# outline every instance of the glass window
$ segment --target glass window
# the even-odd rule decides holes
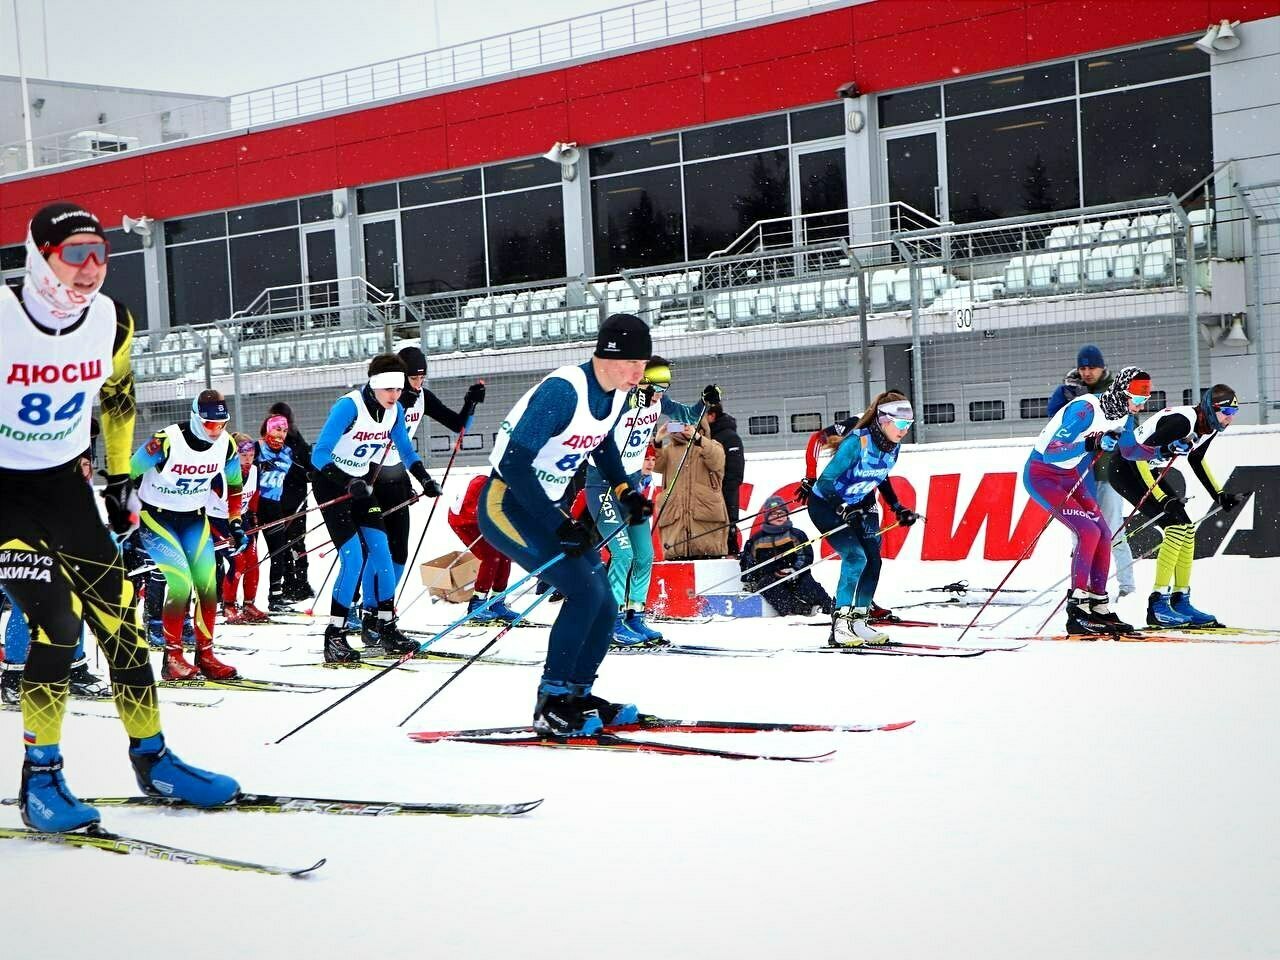
[[[468,432],[463,436],[462,447],[463,451],[470,451],[483,450],[485,445],[485,438],[482,432]]]
[[[1144,411],[1149,412],[1154,412],[1163,409],[1166,404],[1167,395],[1165,390],[1152,390],[1150,394],[1150,399],[1144,407]]]
[[[1193,391],[1189,388],[1187,388],[1182,391],[1182,406],[1194,405],[1197,401],[1194,397]]]
[[[748,434],[754,436],[775,434],[779,433],[779,417],[775,415],[762,415],[748,417]]]
[[[1072,208],[1079,204],[1075,101],[1021,109],[947,122],[947,168],[951,219],[960,223]]]
[[[333,219],[333,212],[332,208],[333,200],[332,196],[328,194],[324,194],[302,198],[298,201],[301,223],[307,223],[321,222]]]
[[[924,421],[926,425],[933,424],[947,424],[955,422],[955,405],[951,403],[925,403],[924,408]]]
[[[935,86],[923,89],[883,95],[878,97],[879,126],[882,128],[937,119],[941,118],[941,105],[940,88]]]
[[[400,197],[402,207],[410,207],[471,197],[480,195],[481,189],[481,177],[479,169],[473,169],[452,172],[436,176],[400,182]]]
[[[24,245],[0,248],[0,271],[25,269],[26,254]]]
[[[684,166],[684,179],[689,258],[698,259],[726,246],[756,221],[786,215],[790,212],[789,151],[784,149]]]
[[[810,434],[822,428],[822,418],[820,413],[804,413],[790,415],[790,432]]]
[[[559,277],[565,275],[564,226],[561,189],[557,187],[515,193],[486,198],[490,284],[496,285]]]
[[[844,132],[844,107],[841,102],[808,110],[792,112],[790,116],[791,126],[791,139],[794,143],[842,136]]]
[[[743,152],[788,143],[787,121],[785,116],[780,115],[735,123],[725,124],[683,132],[683,156],[686,161]]]
[[[1083,58],[1079,62],[1079,82],[1081,94],[1201,73],[1209,72],[1209,56],[1196,48],[1193,40],[1182,40],[1170,43]]]
[[[434,454],[447,454],[450,452],[454,442],[450,436],[444,435],[433,435],[430,439],[430,452]]]
[[[485,191],[489,193],[559,183],[561,174],[560,165],[549,161],[542,157],[537,157],[484,168]]]
[[[375,186],[358,188],[357,193],[357,210],[359,214],[364,214],[394,209],[398,206],[398,192],[396,183],[388,183]]]
[[[108,230],[105,235],[109,243],[111,256],[134,251],[139,251],[143,249],[142,237],[135,233],[126,233],[122,230]]]
[[[969,402],[969,419],[973,422],[984,422],[997,421],[1005,419],[1005,402],[1000,400],[987,400]]]
[[[1034,67],[1010,73],[947,84],[944,89],[947,117],[984,111],[1022,104],[1073,96],[1075,92],[1073,63],[1068,62],[1042,67]]]
[[[273,287],[291,286],[301,283],[301,263],[298,232],[293,229],[235,237],[230,242],[230,253],[233,299],[233,309],[238,310],[247,306],[264,290]]]
[[[848,419],[850,415],[850,411],[846,410],[836,410],[833,416],[832,423],[839,423],[844,420]]]
[[[1048,398],[1021,398],[1019,402],[1021,419],[1047,419]]]
[[[230,313],[230,290],[227,262],[227,242],[219,241],[171,247],[167,252],[170,319],[172,326],[206,323],[228,317]]]
[[[591,185],[595,267],[598,274],[611,274],[625,268],[676,262],[684,259],[682,205],[679,167],[672,167],[594,181]]]
[[[135,254],[111,257],[107,277],[101,291],[115,301],[127,307],[134,317],[135,329],[140,330],[146,329],[148,325],[148,315],[146,297],[145,262],[143,255]]]
[[[485,286],[486,280],[483,212],[481,200],[474,200],[403,211],[401,215],[401,226],[404,257],[404,278],[406,295],[414,296],[453,290],[473,289]]]
[[[938,136],[932,129],[921,133],[896,136],[885,139],[886,166],[889,201],[905,203],[916,210],[935,217],[939,215],[939,189]]]
[[[1081,99],[1081,122],[1085,193],[1084,202],[1089,205],[1184,193],[1212,169],[1212,132],[1209,77],[1205,77]]]
[[[241,234],[285,227],[299,224],[297,201],[290,200],[281,202],[228,211],[227,213],[229,234]]]
[[[165,237],[168,244],[216,238],[226,236],[226,219],[224,213],[218,213],[172,220],[165,222]]]
[[[670,133],[657,137],[629,141],[590,148],[589,157],[590,171],[592,176],[670,164],[679,162],[679,133]]]

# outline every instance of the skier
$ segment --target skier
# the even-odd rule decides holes
[[[559,367],[523,395],[504,420],[490,460],[494,470],[480,497],[479,527],[487,540],[527,571],[533,571],[554,560],[539,576],[566,597],[549,636],[548,651],[534,712],[534,729],[544,737],[589,736],[608,724],[633,722],[639,715],[634,705],[612,703],[591,693],[597,670],[608,650],[616,613],[616,600],[586,525],[566,515],[558,503],[581,462],[590,456],[616,494],[627,524],[639,524],[652,510],[652,504],[629,480],[618,449],[614,432],[630,391],[640,383],[651,354],[650,330],[643,320],[631,314],[615,314],[601,325],[593,357],[582,365]]]
[[[276,524],[264,532],[270,558],[268,612],[290,612],[292,603],[313,597],[307,576],[305,546],[300,542],[306,526],[301,517],[282,523],[275,522],[293,516],[306,501],[311,450],[293,425],[291,408],[286,403],[277,402],[270,407],[261,427],[255,461],[259,475],[259,517],[264,524]]]
[[[1152,468],[1167,465],[1175,456],[1184,455],[1203,487],[1224,511],[1234,510],[1245,498],[1240,494],[1224,490],[1217,483],[1204,459],[1210,444],[1217,435],[1231,425],[1240,405],[1234,390],[1226,384],[1218,384],[1204,391],[1198,405],[1163,409],[1147,420],[1137,432],[1137,439],[1144,448],[1155,448],[1160,458],[1149,461],[1112,458],[1110,480],[1115,489],[1163,530],[1163,541],[1157,555],[1154,587],[1147,604],[1147,624],[1159,627],[1207,627],[1219,625],[1216,617],[1191,605],[1190,581],[1195,549],[1196,526],[1191,523],[1183,503],[1165,476],[1157,481]]]
[[[334,404],[313,450],[312,463],[316,471],[313,487],[317,501],[342,500],[322,510],[325,526],[339,552],[339,572],[332,592],[330,622],[325,632],[324,655],[326,662],[352,662],[360,656],[346,641],[347,617],[366,564],[374,571],[365,602],[377,604],[376,624],[366,634],[366,644],[376,639],[386,652],[399,655],[419,646],[399,631],[394,614],[395,575],[380,505],[374,498],[370,477],[382,459],[382,450],[394,443],[409,473],[417,480],[425,497],[438,497],[441,491],[414,450],[405,425],[404,412],[399,402],[405,383],[405,363],[395,354],[382,354],[370,361],[367,384],[342,395]]]
[[[213,651],[213,630],[218,601],[213,537],[206,511],[214,478],[222,477],[227,489],[227,534],[235,554],[248,544],[241,517],[241,466],[235,445],[225,430],[229,417],[224,396],[216,390],[204,390],[193,400],[188,424],[172,424],[159,431],[134,453],[130,475],[138,483],[143,543],[165,578],[165,595],[162,618],[165,647],[162,676],[165,680],[187,680],[201,673],[215,681],[238,677],[235,668],[218,660]],[[188,663],[183,654],[183,629],[193,592],[195,600],[194,624],[195,664]]]
[[[477,515],[481,493],[489,477],[482,472],[470,480],[462,497],[451,507],[448,518],[449,525],[462,542],[479,561],[479,567],[474,584],[474,593],[467,603],[469,614],[486,603],[490,592],[501,594],[507,590],[511,568],[511,560],[486,541],[480,531]],[[498,598],[486,608],[481,618],[472,621],[479,624],[509,624],[517,620],[518,614]]]
[[[1119,598],[1134,593],[1135,588],[1132,555],[1127,535],[1123,530],[1125,511],[1124,500],[1109,482],[1110,464],[1115,454],[1103,453],[1096,457],[1092,468],[1095,497],[1113,535],[1112,551],[1119,587]],[[1106,367],[1103,355],[1099,347],[1093,344],[1086,344],[1078,351],[1077,366],[1065,375],[1062,383],[1056,387],[1047,404],[1046,415],[1052,417],[1071,400],[1085,394],[1099,395],[1109,387],[1113,379]]]
[[[834,454],[847,434],[856,429],[861,415],[836,421],[814,432],[807,441],[805,453],[806,476],[799,484],[794,497],[795,502],[803,505],[807,503],[819,473],[819,455],[823,453]],[[873,598],[869,603],[867,619],[870,624],[880,624],[901,622],[902,618],[894,614],[891,609],[879,605]],[[893,510],[898,508],[898,499],[889,480],[885,479],[878,486],[878,491]]]
[[[613,440],[620,453],[631,487],[640,488],[643,463],[660,416],[664,415],[681,424],[698,424],[704,406],[720,402],[720,390],[712,384],[704,388],[700,404],[682,404],[671,400],[667,394],[671,384],[671,365],[659,355],[648,360],[638,391],[629,396],[626,410],[616,426]],[[613,642],[621,646],[664,643],[663,634],[647,625],[644,615],[654,558],[651,531],[648,521],[644,519],[615,535],[609,542],[608,576],[618,610],[613,630]],[[586,477],[586,505],[602,539],[623,525],[623,511],[613,491],[594,462],[589,462]]]
[[[429,417],[455,433],[460,432],[469,421],[477,405],[483,401],[485,392],[484,382],[475,382],[467,389],[461,411],[456,413],[443,404],[430,390],[424,389],[426,357],[418,347],[408,346],[397,353],[407,368],[407,385],[400,397],[407,433],[412,442],[424,417]],[[386,450],[373,482],[374,499],[384,513],[412,497],[408,474],[397,450],[393,443]],[[409,552],[410,522],[409,512],[405,509],[386,515],[384,522],[397,587],[402,579]],[[372,565],[366,564],[362,577],[361,592],[365,607],[362,619],[362,638],[366,646],[377,645],[379,638]]]
[[[809,516],[823,533],[845,526],[827,538],[842,560],[828,645],[841,647],[886,643],[890,637],[869,623],[869,610],[881,570],[879,513],[876,508],[876,493],[879,489],[902,527],[914,525],[919,515],[900,503],[886,479],[898,459],[900,444],[914,422],[913,408],[903,393],[892,389],[877,396],[845,437],[807,495]]]
[[[266,622],[269,616],[254,604],[258,589],[257,532],[251,533],[247,530],[256,526],[259,501],[255,460],[257,448],[257,442],[244,433],[235,433],[232,438],[236,445],[242,476],[241,501],[241,519],[246,530],[247,542],[245,548],[238,553],[230,556],[229,530],[227,524],[227,490],[224,482],[215,497],[211,496],[208,507],[211,525],[224,541],[219,547],[218,554],[228,554],[225,573],[221,573],[219,593],[226,622],[230,624],[252,624]],[[237,609],[237,596],[243,582],[244,603]]]
[[[117,709],[130,740],[129,756],[141,788],[207,807],[225,803],[239,791],[234,779],[188,766],[167,748],[161,727],[156,690],[146,647],[132,618],[133,594],[118,550],[102,522],[78,463],[89,442],[89,415],[94,393],[101,395],[100,419],[109,478],[103,494],[112,531],[123,536],[136,526],[138,505],[128,478],[128,459],[136,408],[130,359],[133,323],[129,310],[99,292],[107,273],[108,245],[99,219],[78,205],[61,202],[42,207],[31,221],[26,241],[26,273],[18,287],[0,287],[0,504],[0,583],[28,617],[34,638],[21,684],[25,755],[18,801],[24,822],[37,831],[60,832],[81,829],[100,820],[98,810],[78,800],[65,782],[60,744],[70,667],[83,622],[87,621],[108,660]]]
[[[1135,417],[1150,397],[1151,376],[1134,365],[1121,370],[1102,394],[1080,396],[1063,406],[1042,430],[1024,467],[1023,482],[1029,494],[1052,516],[1069,528],[1075,536],[1070,588],[1066,608],[1069,634],[1101,634],[1132,630],[1110,608],[1106,585],[1110,570],[1112,533],[1094,497],[1091,464],[1097,453],[1117,450],[1126,458],[1148,457],[1153,451],[1140,449],[1134,432]]]
[[[752,592],[760,592],[779,615],[809,615],[819,612],[830,616],[835,610],[832,599],[806,568],[814,563],[814,553],[806,534],[794,526],[786,508],[786,501],[774,494],[766,499],[762,513],[763,522],[760,531],[748,539],[742,550],[740,566],[745,571],[760,564],[765,565],[743,576],[743,584]],[[798,570],[804,571],[792,576]]]

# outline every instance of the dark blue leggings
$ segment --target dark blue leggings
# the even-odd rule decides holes
[[[581,556],[562,558],[538,576],[566,597],[551,630],[543,679],[543,685],[591,685],[609,646],[616,615],[616,605],[606,572],[597,551],[591,550]],[[480,529],[486,541],[527,571],[535,570],[562,551],[557,536],[522,507],[502,479],[491,478],[482,490],[477,512]]]
[[[836,607],[849,606],[859,609],[869,608],[877,586],[881,569],[881,561],[878,511],[872,509],[858,516],[844,529],[826,538],[842,560],[835,601]],[[819,530],[825,533],[844,523],[829,503],[820,497],[812,496],[808,508],[810,517]]]

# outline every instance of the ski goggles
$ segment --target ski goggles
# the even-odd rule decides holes
[[[893,425],[898,430],[904,432],[910,430],[914,422],[914,419],[898,418],[885,418],[883,422]]]
[[[1233,416],[1237,414],[1239,410],[1238,403],[1227,403],[1229,404],[1215,405],[1214,410],[1227,416]]]
[[[41,253],[46,257],[55,252],[67,265],[79,267],[85,265],[91,258],[100,266],[106,266],[109,253],[109,243],[104,239],[90,242],[65,242],[58,244],[45,244],[40,249]]]
[[[1151,393],[1151,380],[1145,377],[1135,377],[1125,388],[1125,393],[1130,402],[1136,406],[1143,406],[1149,401]]]
[[[1145,394],[1135,393],[1131,391],[1126,391],[1126,394],[1130,402],[1136,406],[1143,406],[1150,400],[1150,394]]]

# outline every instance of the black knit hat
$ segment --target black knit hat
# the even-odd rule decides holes
[[[426,356],[420,348],[413,346],[406,346],[398,351],[398,355],[406,367],[408,376],[414,376],[425,375],[427,367]]]
[[[602,359],[647,360],[651,358],[652,346],[649,326],[636,315],[621,313],[610,316],[600,328],[594,355]]]
[[[74,234],[81,233],[92,233],[105,239],[105,234],[100,222],[96,216],[77,204],[66,202],[55,202],[44,207],[36,213],[31,222],[30,227],[33,241],[41,253],[47,253],[48,249],[61,243]]]

